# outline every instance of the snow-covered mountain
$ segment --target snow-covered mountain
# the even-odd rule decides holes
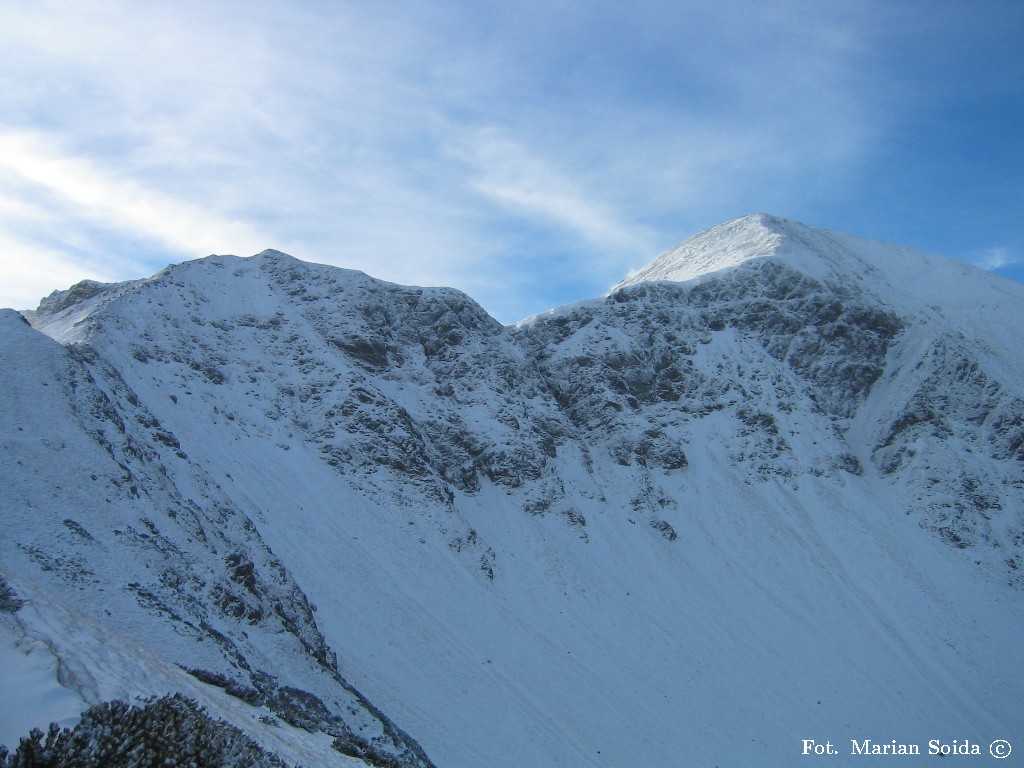
[[[785,765],[802,762],[805,738],[838,746],[832,766],[851,761],[850,740],[920,744],[926,761],[929,741],[987,744],[1022,733],[1024,594],[1024,286],[942,258],[760,215],[736,220],[693,237],[595,300],[563,307],[506,328],[456,290],[405,287],[268,251],[251,258],[211,257],[167,268],[153,278],[114,285],[84,283],[46,298],[34,313],[0,312],[3,383],[0,572],[11,596],[0,600],[0,744],[103,701],[181,691],[293,765],[572,766]]]

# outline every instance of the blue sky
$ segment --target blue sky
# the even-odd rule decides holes
[[[41,296],[85,278],[113,281],[148,276],[167,264],[218,252],[251,255],[270,246],[307,260],[354,268],[393,282],[462,288],[504,323],[603,292],[625,275],[701,229],[748,213],[763,212],[943,254],[1024,280],[1024,3],[1012,0],[698,2],[519,1],[207,2],[4,0],[0,53],[0,306],[34,307]]]

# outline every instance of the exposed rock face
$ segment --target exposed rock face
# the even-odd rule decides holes
[[[249,259],[213,257],[168,268],[151,279],[116,285],[84,283],[44,299],[28,325],[13,311],[1,314],[0,369],[5,371],[2,421],[5,535],[0,542],[13,607],[20,583],[131,639],[142,651],[183,668],[215,704],[223,692],[297,728],[330,736],[340,765],[351,757],[379,765],[430,765],[425,752],[358,688],[423,743],[438,764],[619,764],[628,747],[590,748],[605,732],[645,739],[675,717],[701,718],[707,729],[746,693],[726,683],[721,712],[683,703],[656,714],[654,699],[701,677],[705,658],[747,647],[738,639],[839,593],[851,605],[869,605],[863,571],[877,569],[905,590],[879,609],[877,646],[901,610],[939,622],[949,616],[929,601],[947,576],[919,575],[947,561],[1001,585],[1024,586],[1024,377],[1015,345],[1024,337],[1024,290],[939,259],[757,215],[730,223],[686,242],[603,296],[504,327],[457,290],[402,287],[269,251]],[[840,611],[827,630],[804,631],[817,644],[774,653],[826,656],[864,617]],[[83,701],[161,693],[130,677],[79,687]],[[571,710],[587,697],[607,703],[624,694],[645,724]],[[736,606],[698,632],[676,622],[707,620],[698,600],[721,589]],[[912,555],[878,554],[879,562],[847,561],[848,543],[864,536]],[[680,757],[679,740],[667,735],[647,753],[653,766]],[[551,734],[525,741],[517,734],[551,720],[564,713]],[[266,746],[273,729],[261,720],[249,733]],[[621,692],[620,672],[643,682],[629,695]],[[967,661],[986,670],[977,686],[992,683],[988,658]],[[922,554],[916,537],[950,545]],[[622,658],[636,648],[646,649],[634,668]],[[53,641],[54,654],[81,652]]]
[[[19,377],[6,391],[5,448],[16,469],[6,490],[5,521],[11,534],[5,540],[4,563],[23,576],[37,571],[54,593],[87,615],[108,622],[198,678],[254,706],[264,706],[288,724],[344,739],[358,738],[404,765],[431,765],[419,746],[370,704],[340,675],[336,657],[318,628],[311,605],[282,562],[263,541],[250,518],[219,488],[218,482],[190,459],[177,439],[144,405],[114,367],[85,342],[63,348],[7,315],[3,365]],[[81,696],[91,703],[100,692],[86,689]]]

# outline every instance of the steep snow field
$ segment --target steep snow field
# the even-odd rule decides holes
[[[756,215],[698,235],[623,282],[610,294],[504,328],[456,290],[406,288],[269,252],[250,259],[214,257],[169,268],[152,279],[114,286],[87,285],[46,299],[27,327],[14,312],[3,314],[2,571],[27,606],[0,616],[4,690],[30,689],[25,709],[0,727],[0,742],[10,744],[29,722],[72,719],[76,701],[184,690],[294,763],[344,765],[326,735],[258,721],[271,710],[247,705],[173,666],[199,667],[258,688],[260,670],[331,702],[345,700],[317,638],[337,654],[337,673],[420,744],[436,766],[800,765],[805,738],[839,747],[829,765],[856,764],[849,741],[980,744],[1024,734],[1024,593],[1021,589],[1023,289],[943,259]],[[90,685],[54,686],[55,659],[92,677]],[[253,564],[258,589],[246,590],[238,552]],[[367,733],[381,731],[370,715],[359,715]],[[196,575],[173,583],[175,566]],[[1002,765],[1020,764],[1024,743]]]

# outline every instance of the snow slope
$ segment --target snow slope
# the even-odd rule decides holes
[[[428,764],[417,748],[339,675],[335,658],[315,624],[311,605],[247,518],[187,454],[111,367],[103,365],[85,345],[65,348],[30,327],[16,312],[0,312],[5,342],[0,354],[5,381],[2,423],[4,468],[3,508],[4,514],[3,565],[18,596],[29,601],[15,616],[37,615],[43,623],[66,604],[130,639],[148,653],[192,672],[197,679],[237,692],[241,700],[267,706],[287,722],[345,738],[357,736],[406,758],[409,764]],[[79,644],[66,645],[65,633],[32,627],[24,631],[50,647],[62,668],[82,667],[80,698],[90,705],[106,699],[110,681],[98,676],[92,661],[73,660]],[[140,678],[114,685],[113,690],[152,694],[145,669]],[[31,574],[38,574],[40,590],[30,596],[17,586]],[[89,643],[91,649],[107,645],[105,636]],[[75,622],[61,620],[61,630]]]
[[[384,723],[398,722],[439,766],[798,765],[804,738],[841,746],[831,765],[851,764],[850,739],[911,742],[1013,739],[1024,726],[1021,567],[1024,436],[1019,348],[1024,297],[1020,287],[945,260],[757,215],[696,236],[602,297],[503,327],[457,290],[402,287],[268,251],[249,259],[214,257],[169,268],[151,279],[113,286],[86,285],[45,299],[27,327],[13,312],[4,315],[3,515],[0,562],[31,602],[72,603],[97,626],[124,634],[154,659],[217,673],[254,690],[271,670],[278,683],[312,692],[343,714],[346,691],[362,691],[348,730],[390,734],[390,750],[416,752]],[[218,702],[238,700],[181,672],[171,685],[199,686]],[[149,694],[154,684],[138,679],[108,695]],[[31,656],[7,675],[46,676]],[[46,710],[68,718],[66,699]],[[203,621],[230,643],[212,641]]]
[[[813,227],[766,214],[754,214],[723,224],[690,238],[621,282],[616,288],[661,280],[679,282],[702,280],[749,262],[768,260],[785,265],[820,282],[833,283],[864,294],[904,314],[951,323],[971,337],[993,346],[997,354],[1014,359],[1024,342],[1019,314],[1024,295],[1021,285],[963,263],[912,249]]]

